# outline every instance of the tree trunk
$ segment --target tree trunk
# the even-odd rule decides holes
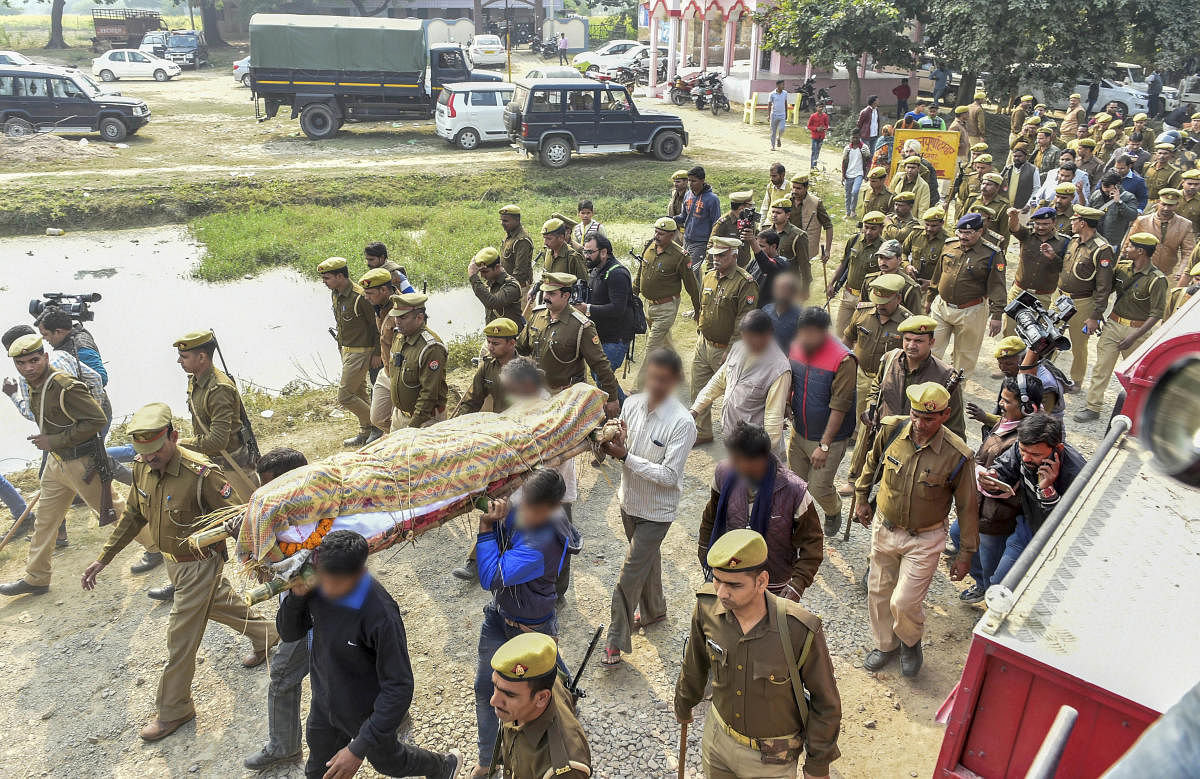
[[[977,82],[977,74],[974,72],[969,72],[963,71],[960,77],[960,83],[957,94],[956,105],[969,105],[973,100]]]
[[[484,17],[481,0],[474,0],[473,5],[473,14],[474,30],[477,35],[484,32]]]
[[[215,0],[204,0],[201,4],[201,22],[208,47],[224,47],[228,46],[221,35]]]
[[[855,115],[862,108],[861,93],[861,81],[857,69],[857,58],[847,59],[846,66],[848,77],[848,82],[850,109],[851,115]]]
[[[69,48],[65,41],[63,34],[62,21],[66,0],[53,0],[51,11],[51,27],[49,40],[45,48],[48,49],[64,49]]]

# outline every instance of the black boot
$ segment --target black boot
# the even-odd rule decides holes
[[[38,595],[47,593],[49,589],[49,585],[39,586],[31,585],[22,578],[14,582],[0,584],[0,595],[11,596],[17,596],[25,594]]]
[[[902,676],[907,677],[912,677],[916,675],[920,669],[923,663],[923,654],[920,640],[913,646],[906,645],[901,642],[900,650],[901,670]]]
[[[463,565],[452,570],[452,576],[458,579],[469,582],[473,582],[477,581],[478,575],[475,561],[469,558]]]
[[[152,599],[160,601],[169,602],[173,601],[175,592],[175,586],[169,583],[163,587],[153,588],[147,591],[147,596]]]
[[[838,514],[826,515],[824,519],[824,533],[826,537],[832,537],[836,535],[841,528],[841,517],[839,512]]]
[[[887,666],[891,661],[895,659],[900,650],[896,649],[886,651],[878,649],[873,649],[863,661],[863,668],[870,672],[876,672]]]
[[[144,552],[142,558],[136,563],[129,568],[132,574],[141,574],[149,571],[163,563],[163,557],[161,553],[156,553]]]

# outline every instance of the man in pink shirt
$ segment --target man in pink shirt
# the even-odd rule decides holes
[[[830,121],[824,105],[818,104],[815,111],[810,115],[807,125],[812,141],[811,152],[810,169],[816,169],[819,158],[820,150],[830,126]]]

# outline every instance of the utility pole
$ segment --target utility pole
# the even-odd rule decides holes
[[[193,31],[196,30],[192,0],[188,0],[188,6],[191,28]]]

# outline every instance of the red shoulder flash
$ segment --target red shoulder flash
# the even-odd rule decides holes
[[[219,490],[219,494],[224,498],[229,498],[232,494],[232,486],[227,482],[221,486]]]
[[[440,366],[440,362],[437,360],[432,360],[427,367],[431,371],[437,371]]]

